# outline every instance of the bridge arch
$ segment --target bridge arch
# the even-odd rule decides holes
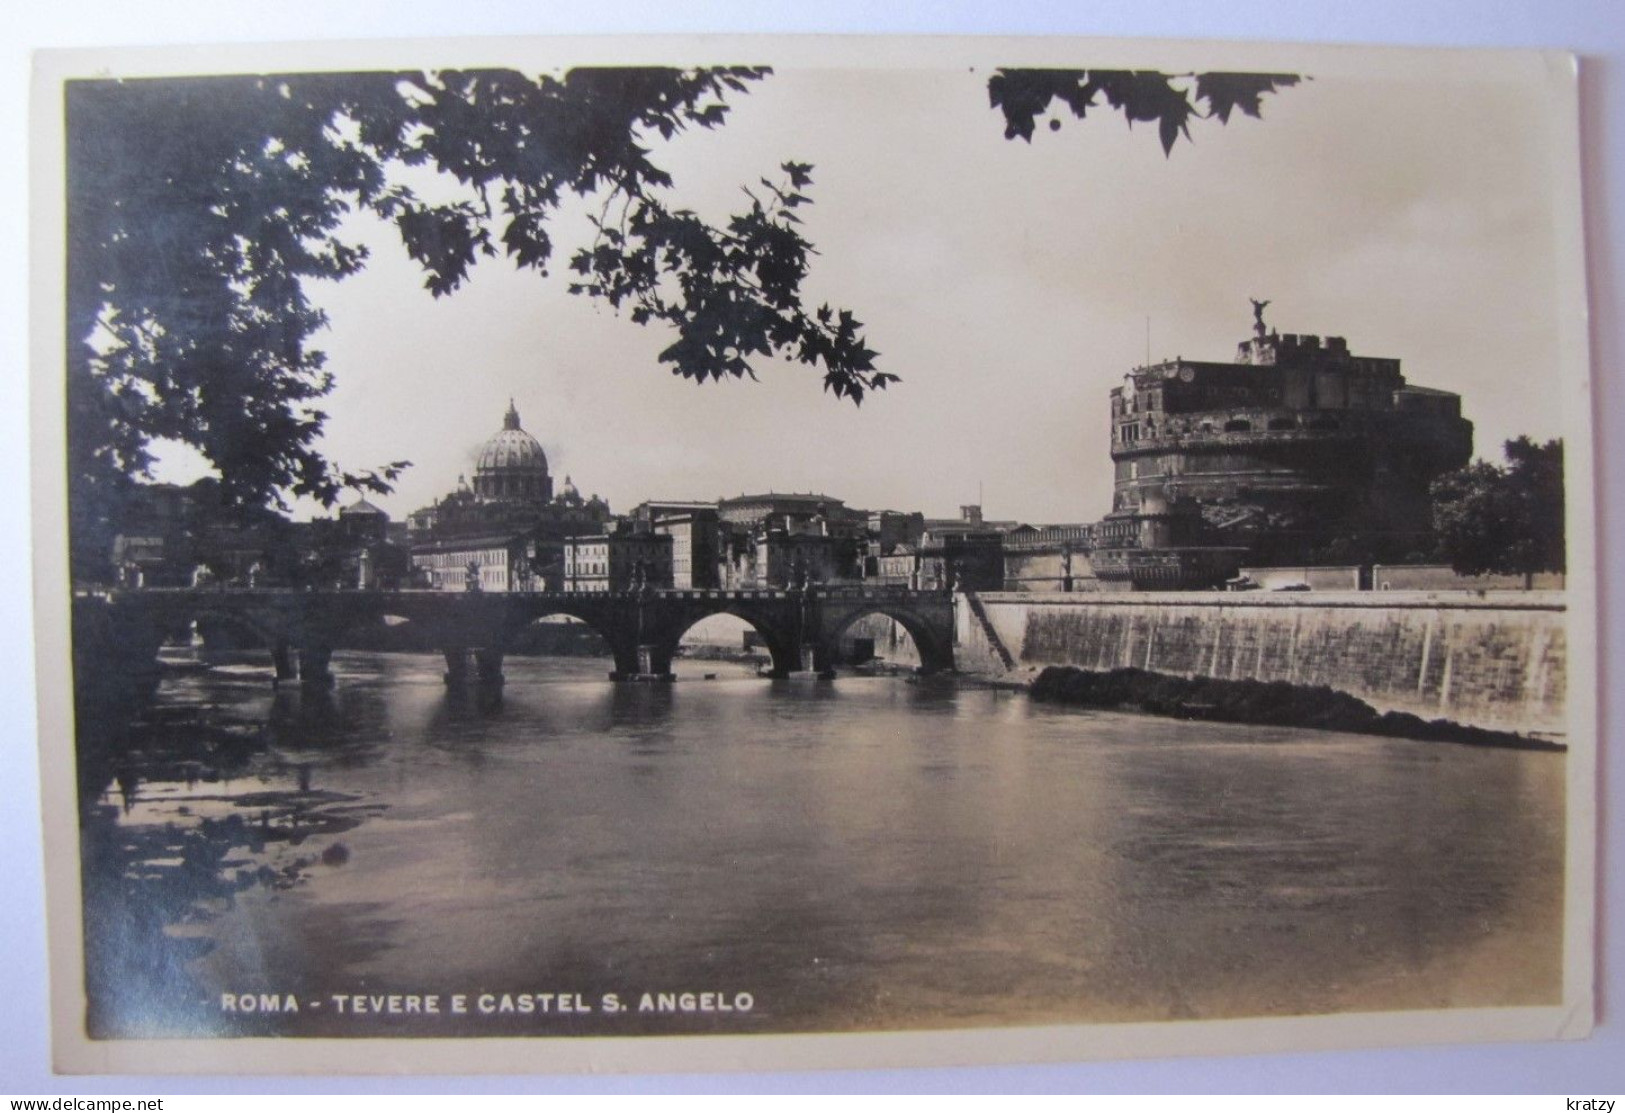
[[[865,602],[830,615],[826,623],[818,653],[821,658],[818,666],[822,669],[832,666],[838,655],[841,641],[856,623],[862,619],[878,615],[892,620],[904,629],[912,639],[920,660],[921,670],[928,672],[951,670],[954,666],[952,622],[945,628],[932,622],[925,616],[907,607],[881,601]]]
[[[441,647],[440,631],[432,620],[401,607],[387,607],[374,610],[355,608],[329,616],[320,629],[310,631],[316,638],[337,648],[372,650],[408,653],[433,653]]]
[[[683,637],[699,624],[710,619],[726,616],[739,620],[758,634],[769,654],[771,662],[771,676],[783,676],[802,668],[794,632],[783,629],[765,615],[755,612],[747,606],[728,605],[710,609],[686,611],[665,626],[658,641],[654,643],[665,668],[669,670],[671,659],[677,654]]]
[[[287,634],[280,623],[268,622],[263,617],[237,609],[221,607],[202,607],[182,612],[177,618],[177,625],[196,629],[204,638],[207,647],[207,627],[221,628],[246,634],[261,648],[271,651],[287,640]]]
[[[614,651],[609,637],[593,622],[579,616],[562,612],[528,615],[509,624],[505,632],[506,649],[511,652],[570,652],[579,653],[584,649],[597,653],[609,654]]]
[[[330,678],[327,667],[331,647],[325,643],[316,645],[299,613],[274,606],[244,605],[243,601],[210,592],[198,592],[194,594],[167,594],[156,598],[157,606],[148,613],[162,624],[197,625],[201,631],[205,626],[212,625],[244,632],[265,651],[278,681],[300,677],[325,682]]]
[[[565,599],[527,600],[508,615],[502,630],[503,646],[513,646],[522,642],[527,632],[550,619],[565,618],[584,626],[603,641],[614,661],[612,676],[632,676],[639,672],[638,635],[635,625],[629,626],[599,599],[588,595],[579,600]]]

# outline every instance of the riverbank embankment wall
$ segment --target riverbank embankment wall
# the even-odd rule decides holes
[[[1566,603],[1563,591],[1495,593],[1433,592],[1156,593],[1092,594],[984,593],[957,597],[957,659],[961,670],[990,672],[1027,671],[1053,664],[1096,670],[1131,667],[1178,675],[1285,682],[1329,687],[1361,698],[1381,711],[1398,710],[1490,729],[1551,736],[1566,735],[1565,702],[1567,679]]]

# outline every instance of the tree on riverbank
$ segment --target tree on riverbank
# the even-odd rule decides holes
[[[1506,468],[1480,460],[1437,479],[1432,486],[1434,524],[1442,554],[1459,574],[1474,575],[1493,573],[1523,575],[1526,588],[1531,587],[1535,573],[1566,571],[1563,441],[1559,438],[1540,445],[1524,436],[1505,443]]]

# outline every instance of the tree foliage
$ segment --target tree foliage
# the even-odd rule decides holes
[[[614,195],[595,221],[596,242],[574,253],[569,267],[583,278],[570,286],[571,291],[603,298],[616,308],[629,303],[633,322],[667,321],[677,332],[677,339],[659,355],[677,373],[694,380],[755,376],[749,359],[783,352],[807,364],[823,364],[825,389],[860,403],[866,390],[883,388],[897,377],[875,369],[875,352],[865,347],[860,324],[849,311],[822,305],[809,316],[802,311],[800,291],[813,247],[798,231],[796,209],[811,202],[803,190],[811,184],[811,165],[786,161],[781,182],[760,178],[760,192],[747,188],[749,210],[732,217],[723,229],[712,229],[691,211],[671,208],[650,197],[633,206],[623,197],[618,216],[610,217]]]
[[[1537,572],[1565,572],[1565,513],[1562,442],[1559,438],[1542,445],[1523,437],[1505,443],[1507,466],[1502,467],[1480,460],[1439,478],[1432,484],[1433,520],[1442,553],[1456,571],[1466,575],[1492,573],[1524,575],[1527,584]]]
[[[1080,120],[1103,105],[1122,114],[1131,128],[1136,123],[1154,124],[1166,156],[1181,136],[1189,140],[1191,120],[1214,119],[1226,125],[1235,111],[1260,119],[1264,95],[1299,83],[1297,75],[1218,72],[1180,75],[1151,71],[1039,69],[1000,69],[987,82],[991,106],[1004,112],[1006,138],[1031,141],[1040,117],[1057,101]],[[1059,114],[1049,118],[1049,130],[1059,130],[1063,124]]]

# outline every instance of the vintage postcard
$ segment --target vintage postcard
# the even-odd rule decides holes
[[[1574,58],[1563,55],[1072,40],[751,38],[411,42],[40,54],[35,76],[33,397],[36,603],[56,1067],[67,1072],[653,1070],[1019,1061],[1586,1036],[1592,1023],[1595,664],[1592,463]]]

